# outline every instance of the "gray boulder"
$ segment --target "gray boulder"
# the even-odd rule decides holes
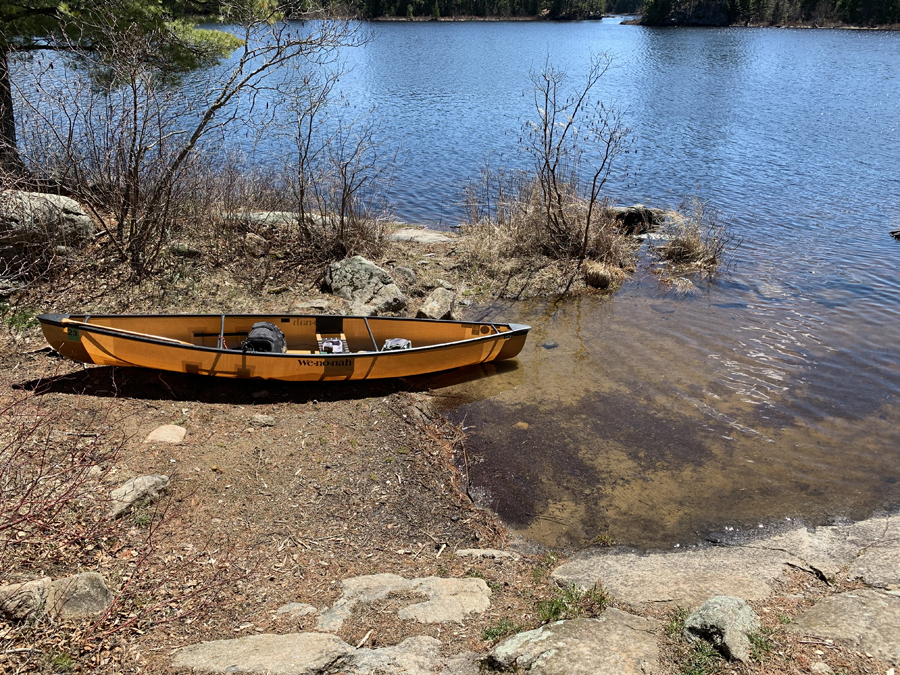
[[[739,598],[724,596],[715,596],[707,601],[686,620],[683,632],[688,639],[695,641],[703,640],[709,642],[729,660],[749,662],[751,654],[751,645],[748,634],[758,631],[762,626],[759,618],[747,602]]]
[[[152,504],[168,489],[170,481],[167,475],[150,475],[131,479],[120,487],[112,491],[110,495],[111,505],[109,514],[113,519],[123,515],[134,507]]]
[[[417,318],[438,319],[451,319],[456,295],[453,291],[440,287],[433,290],[417,313]]]
[[[86,572],[53,581],[48,577],[0,587],[0,614],[9,619],[22,620],[35,616],[49,615],[55,618],[64,620],[73,619],[96,618],[106,611],[112,602],[113,596],[106,585],[102,575],[95,572]]]
[[[0,586],[0,615],[10,620],[22,620],[42,613],[44,606],[49,586],[52,581],[48,576],[40,579]]]
[[[257,234],[251,232],[246,234],[243,239],[246,248],[248,252],[257,257],[261,257],[267,254],[270,249],[270,244],[265,238]]]
[[[379,314],[402,311],[407,307],[407,300],[388,272],[361,256],[354,256],[329,265],[325,277],[325,289],[357,306],[367,305],[372,311],[367,313],[375,313]]]
[[[81,246],[91,240],[95,231],[94,223],[78,203],[71,198],[57,195],[11,190],[0,191],[0,252],[17,254],[30,247],[62,246],[71,247]]]
[[[102,575],[95,572],[87,572],[53,581],[49,586],[45,606],[45,613],[62,620],[96,618],[105,612],[113,602],[113,596],[108,588]]]
[[[658,624],[655,620],[635,616],[616,609],[608,609],[598,618],[560,621],[510,637],[495,647],[486,659],[486,666],[502,672],[521,672],[533,675],[648,675],[658,671],[659,656],[656,636]]]

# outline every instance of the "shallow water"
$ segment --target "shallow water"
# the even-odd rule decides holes
[[[519,123],[530,114],[523,75],[546,58],[574,73],[592,49],[614,52],[617,66],[603,79],[603,95],[624,108],[638,149],[609,189],[618,202],[673,206],[686,194],[697,194],[718,207],[740,241],[725,272],[712,281],[695,279],[695,292],[682,295],[662,288],[651,275],[640,273],[614,297],[498,305],[487,313],[535,327],[516,368],[438,392],[449,416],[468,427],[468,469],[473,485],[514,529],[547,546],[583,545],[600,536],[638,547],[669,547],[701,540],[711,532],[744,532],[791,518],[816,524],[900,508],[900,368],[897,351],[900,328],[900,243],[887,236],[900,222],[900,33],[758,29],[644,29],[606,20],[598,24],[476,24],[375,26],[373,47],[359,53],[352,79],[391,125],[391,137],[408,144],[413,162],[397,178],[400,216],[436,224],[453,222],[453,192],[488,157],[494,165],[520,162],[513,149]]]

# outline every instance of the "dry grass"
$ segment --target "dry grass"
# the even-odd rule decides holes
[[[560,202],[551,204],[546,201],[537,182],[520,175],[496,174],[485,168],[478,186],[470,186],[467,192],[469,222],[464,226],[465,242],[461,248],[463,265],[467,274],[491,289],[491,293],[503,297],[522,297],[557,294],[593,288],[614,288],[625,276],[625,270],[633,269],[638,245],[635,239],[625,234],[598,202],[591,209],[587,202],[579,198],[571,185]],[[599,273],[599,265],[607,270],[608,282],[604,284],[591,270]]]
[[[713,207],[694,196],[682,202],[677,211],[671,212],[661,231],[663,242],[652,249],[657,260],[667,263],[680,273],[693,272],[713,273],[723,265],[728,247],[733,240],[725,224],[720,221],[718,212]]]
[[[618,286],[626,277],[626,272],[619,267],[612,266],[602,262],[592,261],[586,261],[582,267],[585,284],[590,287],[603,290]]]

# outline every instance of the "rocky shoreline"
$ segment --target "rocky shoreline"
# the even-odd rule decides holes
[[[779,594],[779,582],[788,570],[797,570],[835,585],[836,592],[818,600],[785,625],[785,630],[811,644],[827,648],[813,650],[818,659],[801,672],[834,673],[829,657],[847,650],[875,669],[867,672],[892,673],[900,658],[900,518],[884,516],[849,525],[801,528],[749,543],[669,553],[646,554],[600,550],[584,551],[555,569],[551,576],[560,586],[588,589],[601,585],[609,595],[631,611],[609,607],[597,617],[558,621],[505,639],[486,654],[466,653],[442,655],[440,641],[429,636],[411,637],[397,645],[375,649],[349,645],[332,634],[353,607],[369,605],[392,594],[413,593],[396,612],[396,618],[424,624],[465,625],[468,616],[489,610],[491,591],[482,579],[405,579],[391,573],[343,580],[343,594],[333,606],[319,610],[307,604],[302,610],[319,614],[317,631],[247,637],[188,645],[175,655],[173,665],[196,672],[277,673],[324,675],[335,673],[475,674],[482,671],[608,675],[661,673],[659,643],[667,633],[656,615],[664,607],[702,607],[706,611],[688,616],[683,631],[710,642],[735,664],[752,660],[748,626],[758,631],[762,625],[750,605],[775,599],[798,600],[793,594]],[[499,564],[519,556],[504,551],[456,551],[456,556],[482,556]],[[856,582],[857,588],[841,591],[839,582]],[[745,608],[749,620],[733,607]]]

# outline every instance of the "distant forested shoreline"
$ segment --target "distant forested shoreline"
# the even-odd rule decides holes
[[[816,27],[900,28],[900,0],[362,0],[362,4],[354,9],[365,18],[375,20],[576,20],[599,19],[608,14],[629,14],[642,16],[636,23],[651,26],[675,26],[790,25]]]
[[[852,27],[871,28],[878,27],[900,29],[900,0],[699,0],[644,0],[640,24],[653,26],[678,25],[711,26],[744,25],[791,25],[817,27]]]

